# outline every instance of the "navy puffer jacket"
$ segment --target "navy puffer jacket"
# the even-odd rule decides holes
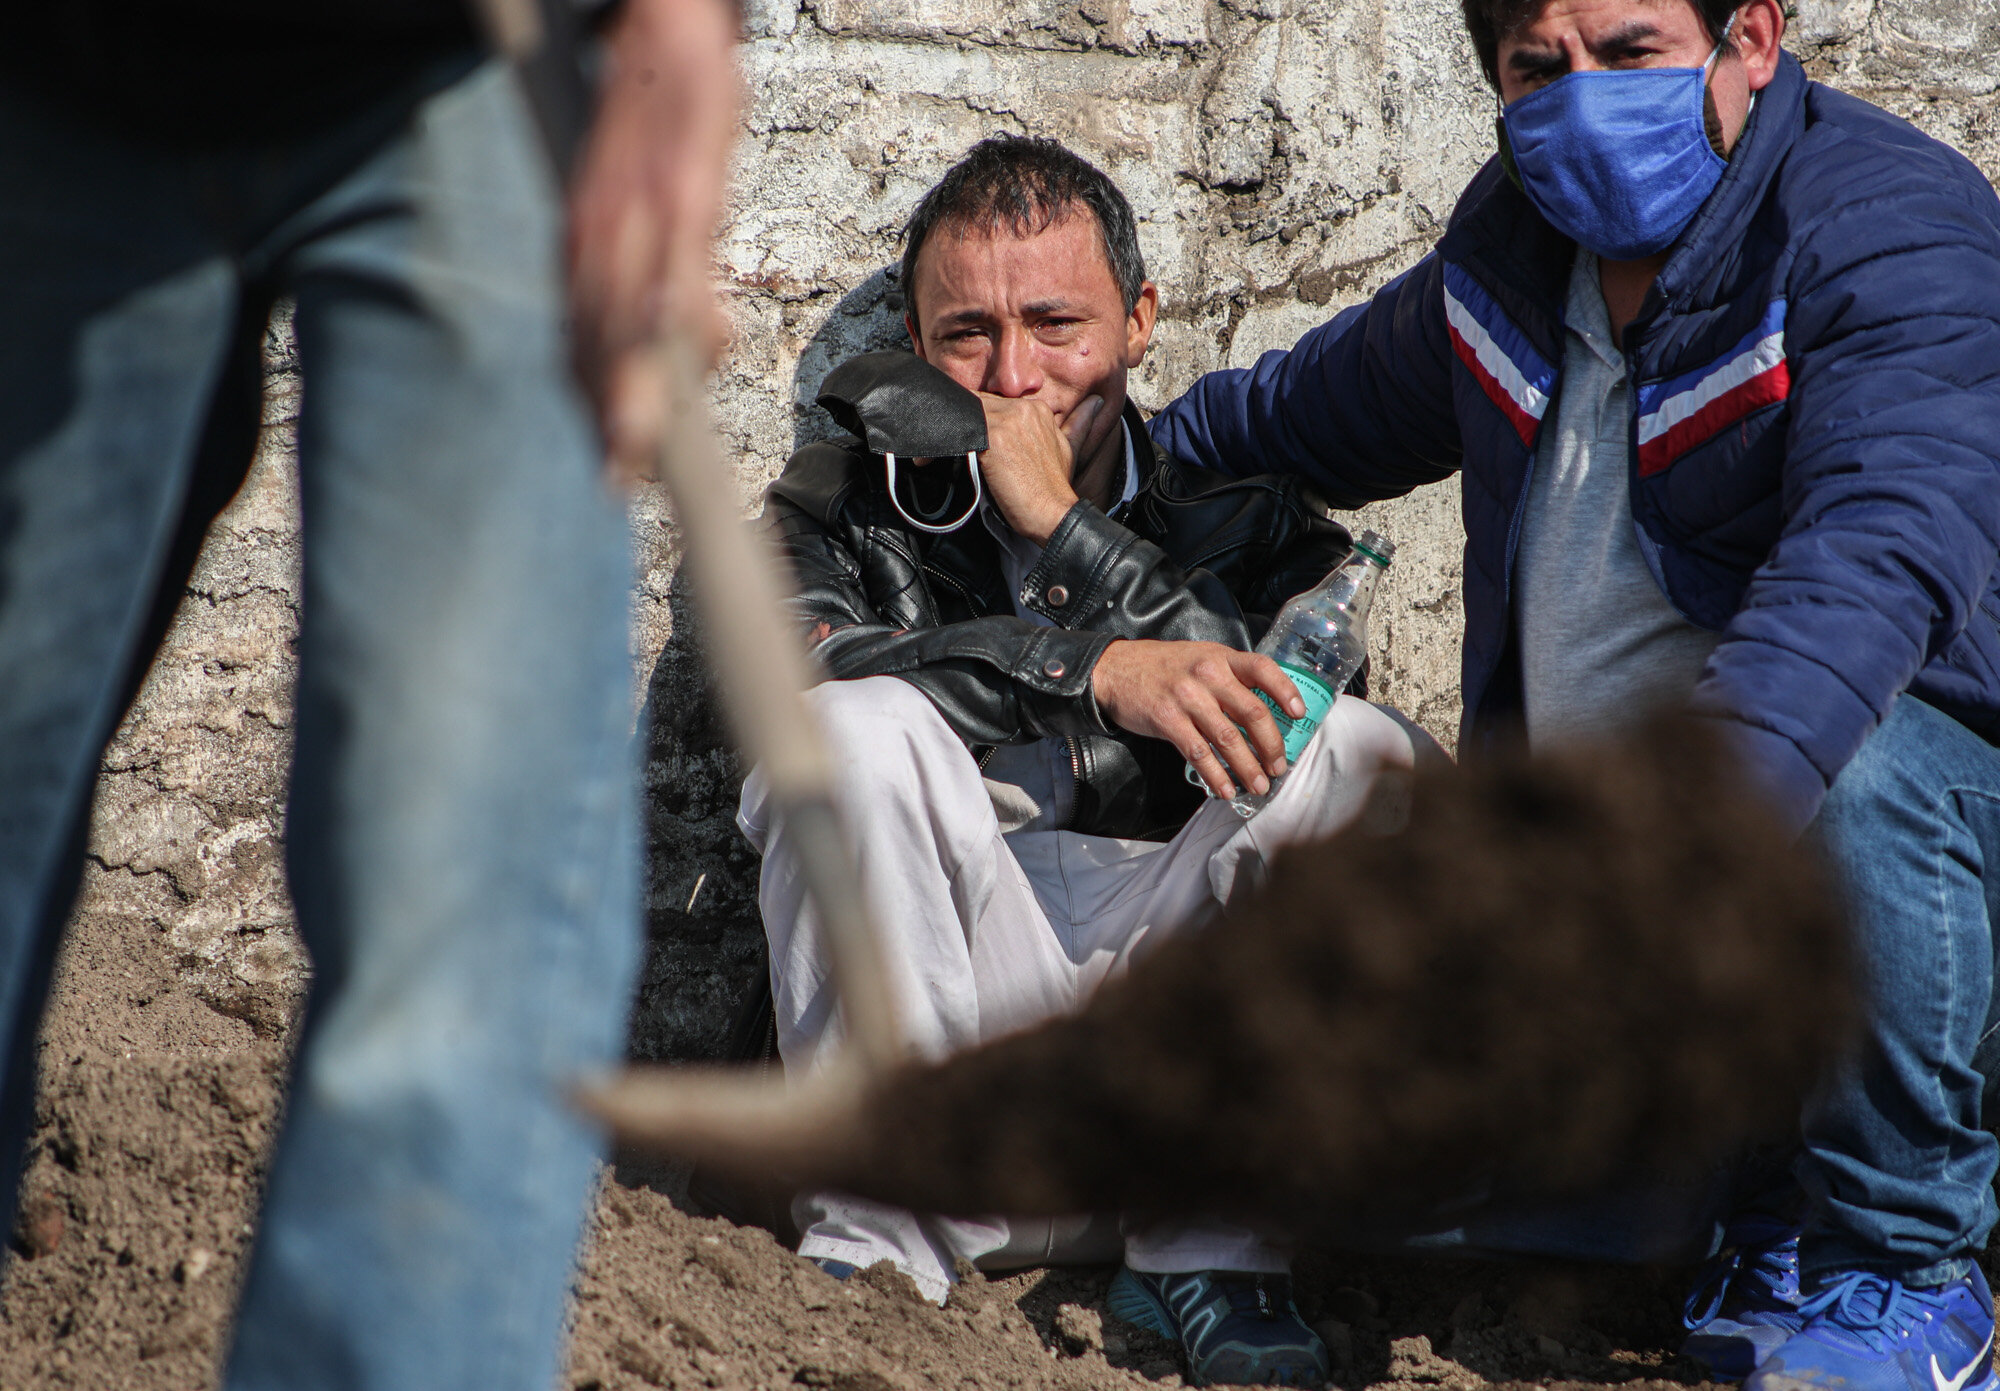
[[[1722,635],[1695,693],[1697,709],[1732,722],[1780,805],[1800,827],[1899,694],[1908,689],[1993,740],[2000,726],[2000,199],[1966,159],[1877,108],[1814,83],[1788,54],[1758,101],[1723,178],[1676,245],[1623,343],[1633,378],[1631,505],[1642,550],[1671,602],[1690,620]],[[1302,472],[1342,508],[1396,495],[1463,470],[1466,629],[1462,672],[1468,749],[1518,724],[1522,698],[1509,590],[1536,438],[1559,389],[1563,306],[1574,249],[1506,178],[1495,160],[1468,187],[1437,250],[1374,296],[1248,369],[1211,373],[1150,424],[1161,446],[1202,465],[1239,473]]]

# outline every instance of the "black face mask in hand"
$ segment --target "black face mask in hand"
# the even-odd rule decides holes
[[[828,374],[816,399],[840,427],[860,438],[867,450],[884,455],[890,502],[909,525],[933,535],[953,532],[971,519],[983,495],[977,456],[988,444],[983,408],[978,396],[915,354],[888,349],[851,358]],[[930,458],[938,461],[922,469],[899,473],[899,460]],[[963,474],[955,461],[964,457]]]

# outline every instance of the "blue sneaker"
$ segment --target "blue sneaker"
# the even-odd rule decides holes
[[[1684,1309],[1684,1326],[1690,1331],[1681,1352],[1704,1365],[1715,1380],[1740,1381],[1804,1326],[1799,1282],[1798,1227],[1765,1214],[1746,1214],[1730,1222],[1723,1249],[1702,1268]]]
[[[1807,1320],[1802,1330],[1777,1348],[1747,1380],[1744,1391],[1982,1391],[2000,1386],[1993,1368],[1994,1315],[1991,1292],[1981,1270],[1975,1265],[1966,1276],[1938,1288],[1918,1288],[1869,1272],[1848,1272],[1806,1301],[1800,1310]]]
[[[857,1273],[859,1268],[854,1264],[831,1257],[807,1257],[825,1273],[837,1280],[845,1281]]]
[[[1129,1323],[1180,1343],[1186,1352],[1193,1384],[1320,1386],[1329,1378],[1330,1362],[1324,1343],[1304,1322],[1295,1305],[1289,1276],[1216,1271],[1175,1274],[1149,1274],[1122,1268],[1106,1294],[1109,1312]]]

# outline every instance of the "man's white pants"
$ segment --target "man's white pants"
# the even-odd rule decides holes
[[[979,769],[961,741],[916,687],[886,676],[821,684],[807,696],[829,740],[836,770],[836,798],[855,843],[863,885],[885,945],[892,993],[910,1047],[933,1059],[1078,1009],[1091,993],[1153,944],[1213,919],[1234,894],[1259,882],[1274,851],[1288,843],[1327,835],[1361,818],[1391,830],[1406,816],[1410,776],[1419,758],[1445,758],[1428,736],[1393,712],[1343,695],[1271,803],[1249,821],[1213,798],[1166,844],[1056,832],[1002,833]],[[932,1299],[943,1299],[957,1258],[989,1266],[1116,1258],[1118,1233],[1108,1222],[1030,1223],[999,1217],[948,1220],[831,1192],[796,1199],[802,1254],[866,1266],[890,1258]],[[831,989],[831,956],[818,916],[806,899],[782,820],[774,818],[763,779],[754,773],[744,786],[738,825],[764,856],[759,901],[770,944],[777,1041],[787,1071],[795,1077],[831,1059],[845,1033]],[[1124,1233],[1125,1261],[1141,1271],[1285,1271],[1290,1254],[1258,1233],[1211,1222],[1158,1224]]]

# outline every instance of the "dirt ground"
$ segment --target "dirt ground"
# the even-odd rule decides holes
[[[223,997],[189,979],[166,939],[141,921],[86,919],[69,947],[47,1031],[39,1133],[0,1296],[0,1386],[15,1391],[68,1387],[164,1391],[213,1386],[277,1104],[292,986],[281,980]],[[1084,1391],[1179,1385],[1185,1370],[1170,1348],[1104,1314],[1110,1268],[1040,1271],[966,1283],[943,1310],[918,1300],[908,1283],[885,1269],[842,1286],[790,1253],[766,1231],[681,1210],[673,1170],[607,1169],[576,1287],[565,1391],[806,1387],[821,1391],[894,1391],[922,1387],[1054,1387]],[[1300,1262],[1301,1303],[1337,1352],[1342,1387],[1409,1386],[1690,1384],[1699,1377],[1673,1355],[1683,1272],[1384,1262],[1309,1250]]]
[[[973,1274],[937,1309],[886,1263],[842,1284],[789,1252],[762,1229],[686,1214],[670,1197],[672,1186],[623,1172],[606,1177],[575,1306],[567,1386],[574,1391],[645,1391],[653,1387],[771,1388],[793,1386],[850,1391],[1048,1387],[1069,1391],[1123,1391],[1184,1385],[1185,1368],[1170,1344],[1112,1318],[1103,1306],[1113,1267],[1036,1270],[990,1279]],[[1298,1262],[1300,1305],[1336,1354],[1336,1382],[1344,1388],[1433,1387],[1459,1391],[1523,1383],[1568,1387],[1693,1385],[1703,1378],[1675,1354],[1682,1272],[1526,1265],[1420,1264],[1309,1251]]]
[[[0,1296],[0,1385],[12,1391],[49,1387],[126,1388],[133,1391],[212,1385],[278,1105],[292,986],[268,982],[247,1018],[224,1013],[194,986],[163,936],[138,919],[91,915],[73,929],[45,1027],[37,1129]]]

